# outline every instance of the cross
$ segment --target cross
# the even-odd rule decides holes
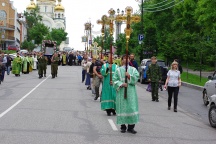
[[[92,50],[92,55],[93,57],[97,57],[98,55],[98,51],[102,50],[101,49],[101,47],[96,47],[99,45],[97,44],[99,43],[95,42],[94,41],[93,46],[90,47],[91,52]]]
[[[133,13],[133,8],[131,7],[126,7],[125,12],[126,10],[126,15],[117,15],[116,17],[116,21],[120,22],[125,21],[126,23],[125,33],[126,35],[126,71],[127,73],[128,55],[128,48],[130,36],[132,32],[131,25],[133,23],[137,23],[141,20],[140,16],[131,14]],[[125,100],[127,97],[127,87],[125,87],[124,96]],[[128,79],[125,75],[125,83],[127,83],[127,79]]]

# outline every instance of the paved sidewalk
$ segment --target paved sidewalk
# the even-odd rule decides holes
[[[205,72],[207,71],[202,71],[201,73],[202,77],[206,77],[207,79],[208,76],[212,76],[214,72],[215,71]],[[189,69],[188,68],[188,73],[194,74],[200,76],[200,71],[196,71]],[[183,68],[183,72],[187,72],[187,68]]]

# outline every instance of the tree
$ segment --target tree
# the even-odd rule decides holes
[[[35,25],[42,21],[42,16],[39,15],[39,10],[40,10],[38,6],[35,6],[37,7],[29,12],[26,12],[25,10],[24,15],[26,17],[26,21],[29,29],[30,29]]]
[[[50,36],[51,40],[53,40],[57,42],[57,46],[58,46],[62,43],[61,42],[66,40],[67,38],[68,33],[65,32],[64,29],[52,29],[51,33],[50,31]],[[48,36],[49,38],[49,35]]]
[[[35,45],[30,41],[29,43],[26,39],[25,41],[21,43],[21,48],[23,49],[27,49],[28,51],[32,51],[35,47]]]
[[[38,23],[35,25],[29,30],[29,39],[31,40],[35,40],[35,44],[41,44],[43,39],[44,39],[45,36],[49,33],[49,29],[43,24],[42,23]]]

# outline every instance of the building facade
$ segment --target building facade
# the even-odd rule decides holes
[[[66,29],[66,25],[65,8],[62,6],[61,1],[62,0],[58,0],[58,3],[57,0],[36,0],[36,4],[34,0],[30,0],[30,5],[27,6],[26,11],[29,12],[34,9],[35,9],[37,5],[39,8],[39,13],[42,17],[42,23],[49,28],[50,28],[50,31],[53,28],[59,29],[61,28],[65,30]],[[67,47],[68,43],[66,42],[62,42],[62,44],[60,46],[60,50],[64,49],[63,48],[63,47]]]

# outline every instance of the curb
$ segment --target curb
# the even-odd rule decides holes
[[[182,86],[183,86],[193,89],[201,91],[203,91],[203,87],[201,86],[195,85],[190,83],[184,82],[182,82]]]

